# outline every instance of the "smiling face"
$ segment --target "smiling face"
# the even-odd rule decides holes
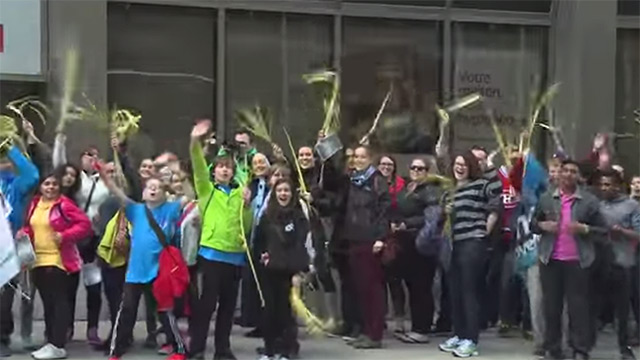
[[[354,153],[354,166],[357,171],[362,171],[368,168],[371,164],[371,157],[369,152],[367,148],[363,147],[358,147]]]
[[[255,177],[266,177],[269,170],[269,164],[267,159],[265,155],[260,153],[254,156],[252,160],[252,171]]]
[[[173,174],[171,180],[170,184],[170,188],[173,193],[177,195],[184,195],[184,187],[183,183],[185,179],[184,174],[176,173],[177,174]]]
[[[290,202],[292,198],[292,191],[291,186],[288,182],[284,182],[279,184],[278,184],[275,189],[276,197],[277,200],[279,205],[284,207],[289,205]]]
[[[410,165],[410,169],[409,176],[412,181],[416,181],[424,177],[427,173],[428,169],[426,164],[424,160],[420,159],[414,159]]]
[[[155,171],[155,167],[152,159],[143,159],[141,163],[139,169],[139,173],[140,177],[144,180],[146,180],[153,176]]]
[[[631,187],[631,195],[634,197],[640,197],[640,176],[635,176],[637,177],[633,177],[630,187]]]
[[[461,181],[465,181],[469,179],[469,168],[466,163],[465,159],[461,156],[457,156],[455,160],[453,168],[454,175],[456,180],[459,182]]]
[[[150,204],[159,204],[165,201],[166,196],[161,180],[154,178],[152,178],[146,181],[145,187],[143,191],[143,201]]]
[[[570,190],[575,188],[577,184],[578,180],[580,176],[580,171],[578,165],[571,163],[567,163],[562,166],[560,176],[560,185],[565,189]]]
[[[313,167],[314,165],[314,159],[313,150],[309,147],[301,147],[298,152],[298,159],[300,166],[304,169],[308,169]]]
[[[40,193],[43,199],[47,201],[53,201],[59,198],[61,193],[60,190],[60,185],[58,181],[54,176],[50,176],[44,180],[40,186]]]
[[[395,164],[394,162],[391,158],[384,156],[380,159],[378,166],[378,169],[382,174],[384,177],[391,180],[391,178],[395,170]]]

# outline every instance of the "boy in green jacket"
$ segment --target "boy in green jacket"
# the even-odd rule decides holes
[[[196,192],[202,217],[202,230],[198,260],[199,270],[202,274],[202,292],[194,308],[196,315],[191,330],[191,358],[203,359],[210,322],[214,311],[218,309],[215,328],[215,351],[214,360],[236,360],[230,348],[230,337],[242,268],[246,263],[242,226],[246,232],[251,226],[252,213],[249,204],[251,195],[248,190],[233,183],[235,161],[229,156],[218,156],[213,164],[214,182],[210,182],[210,176],[200,139],[209,132],[212,124],[208,121],[201,121],[192,129],[190,151]]]

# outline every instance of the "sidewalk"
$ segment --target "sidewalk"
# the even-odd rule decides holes
[[[431,344],[423,345],[409,345],[403,344],[393,339],[385,339],[385,348],[381,350],[357,351],[344,344],[341,339],[313,338],[305,336],[301,342],[302,346],[301,355],[303,360],[322,360],[345,359],[363,360],[368,359],[391,360],[431,360],[454,359],[451,355],[438,351],[437,345],[444,338],[433,338]],[[532,343],[518,338],[508,339],[502,339],[497,337],[494,330],[482,334],[479,359],[500,360],[530,360],[537,359],[532,354]],[[70,359],[108,359],[102,353],[93,351],[83,342],[86,323],[78,322],[75,329],[76,339],[69,344],[67,348]],[[235,327],[232,338],[232,348],[239,360],[254,360],[258,358],[255,352],[255,348],[262,345],[262,341],[258,339],[247,339],[242,334],[246,331]],[[122,359],[161,360],[165,358],[152,351],[141,348],[146,335],[144,322],[139,322],[135,330],[136,346]],[[592,359],[603,360],[613,360],[618,358],[614,333],[601,333],[599,347],[592,353]],[[34,340],[41,342],[44,324],[38,321],[34,326]],[[31,358],[28,353],[23,352],[14,354],[9,360],[26,360]],[[212,338],[210,338],[206,360],[213,359]],[[20,347],[19,336],[14,336],[13,348],[17,351]],[[100,331],[103,335],[108,329],[108,322],[102,322]]]

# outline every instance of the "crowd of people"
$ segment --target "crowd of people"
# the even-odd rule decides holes
[[[82,279],[87,298],[87,343],[113,360],[121,359],[131,350],[140,297],[145,299],[147,334],[145,345],[167,355],[169,360],[204,359],[211,320],[215,312],[214,360],[235,360],[230,339],[234,323],[253,329],[246,336],[263,337],[265,346],[257,349],[260,360],[286,360],[300,357],[299,324],[290,293],[293,286],[321,294],[325,334],[341,337],[354,349],[381,349],[386,330],[405,344],[428,344],[434,335],[451,334],[438,348],[459,358],[478,356],[481,331],[497,326],[499,336],[523,335],[534,341],[533,354],[550,359],[588,359],[602,327],[615,323],[621,360],[635,359],[631,346],[638,344],[639,310],[640,177],[631,178],[629,194],[623,168],[614,165],[606,136],[597,135],[591,157],[577,161],[557,152],[544,167],[531,153],[505,148],[502,166],[495,166],[496,155],[478,146],[451,157],[440,141],[435,156],[412,158],[406,179],[393,156],[359,143],[321,162],[312,145],[300,147],[292,160],[275,144],[268,155],[257,151],[250,132],[239,130],[229,145],[212,142],[211,121],[201,120],[192,128],[188,162],[169,152],[140,161],[137,171],[128,155],[126,142],[114,137],[110,144],[118,160],[102,156],[97,148],[88,148],[76,162],[67,160],[64,134],[57,134],[52,149],[38,139],[29,123],[24,124],[27,148],[5,145],[0,162],[0,185],[3,213],[16,248],[30,246],[35,259],[0,289],[0,357],[12,356],[13,300],[19,293],[22,346],[36,359],[66,359],[66,343],[73,338],[77,291]],[[38,293],[44,307],[45,345],[36,347],[32,339],[33,297]],[[101,340],[98,330],[103,294],[110,314],[109,336]],[[241,317],[235,318],[239,294]],[[635,332],[629,321],[631,312],[635,319]],[[187,322],[188,330],[180,329],[179,322]]]

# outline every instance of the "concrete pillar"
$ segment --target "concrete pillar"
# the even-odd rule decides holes
[[[552,24],[550,42],[552,73],[552,82],[562,82],[561,89],[554,102],[555,120],[561,126],[569,153],[579,158],[585,155],[591,147],[591,140],[596,132],[614,130],[615,99],[615,74],[617,1],[605,0],[576,1],[570,0],[554,0],[552,15]]]
[[[68,49],[75,46],[80,53],[78,84],[75,101],[82,102],[84,93],[97,107],[105,107],[107,103],[107,0],[89,0],[85,1],[69,0],[47,0],[48,52],[50,66],[48,76],[48,94],[50,99],[57,100],[61,97],[62,84],[65,76],[64,70],[65,56]],[[80,152],[88,145],[97,145],[104,149],[108,146],[106,131],[96,132],[93,124],[75,123],[68,128],[69,159],[75,159]]]

